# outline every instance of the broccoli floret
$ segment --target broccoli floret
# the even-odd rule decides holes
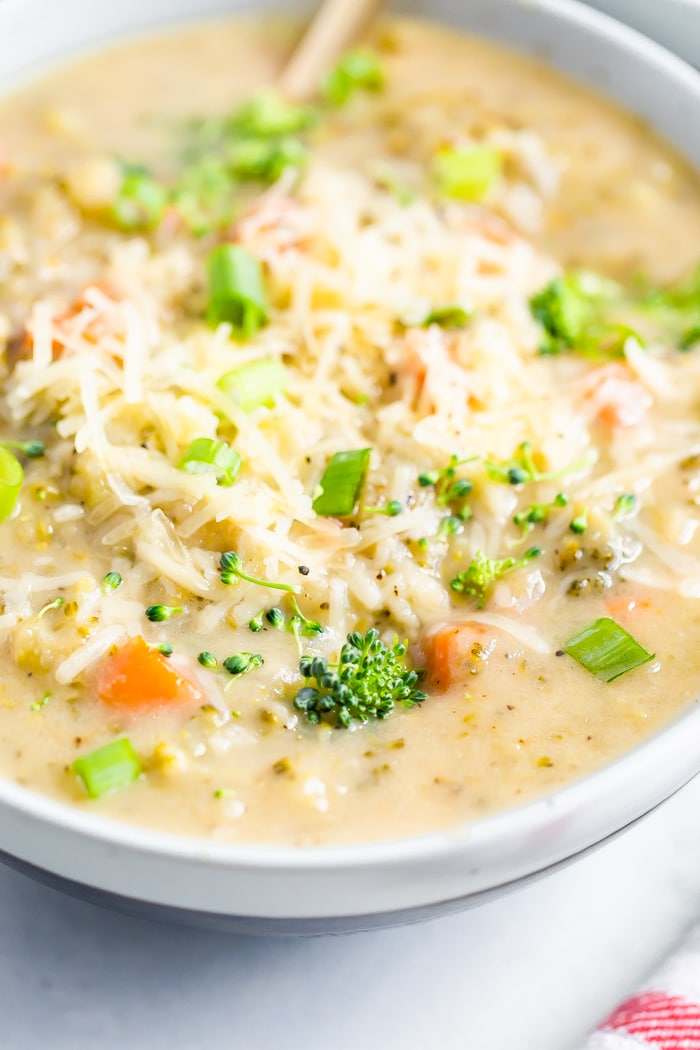
[[[674,346],[681,351],[691,350],[700,345],[700,266],[684,279],[663,288],[653,288],[643,283],[626,289],[593,273],[584,271],[570,273],[556,278],[530,300],[531,315],[543,326],[543,339],[539,349],[541,354],[554,355],[571,351],[598,359],[611,359],[624,357],[627,340],[632,338],[643,347],[646,340]]]
[[[396,639],[390,648],[380,639],[378,630],[371,628],[363,635],[357,631],[348,634],[337,664],[329,664],[325,658],[306,656],[300,658],[299,671],[307,680],[307,685],[300,689],[294,699],[294,705],[311,724],[326,723],[336,728],[347,728],[356,723],[364,723],[372,719],[385,719],[393,712],[397,704],[409,708],[425,700],[428,695],[416,688],[422,675],[421,671],[407,668],[405,659],[407,646]]]
[[[597,358],[614,358],[623,356],[625,340],[631,337],[644,344],[638,333],[613,315],[630,307],[618,285],[589,272],[575,272],[554,279],[539,293],[530,299],[530,307],[534,318],[540,322],[544,330],[544,338],[540,346],[540,354],[553,355],[572,350]]]
[[[253,138],[273,138],[302,132],[314,126],[318,119],[318,110],[309,106],[303,106],[288,102],[281,96],[270,90],[257,95],[234,114],[230,121],[230,127],[234,132]]]
[[[563,276],[555,279],[530,300],[532,314],[542,325],[546,334],[546,338],[540,349],[542,353],[556,354],[573,347],[581,335],[589,315],[590,305],[586,297],[582,295],[577,278]]]
[[[450,586],[454,591],[476,597],[479,609],[483,606],[494,583],[500,578],[514,569],[524,567],[533,559],[543,554],[540,548],[532,547],[519,559],[511,557],[500,560],[488,559],[482,551],[477,551],[467,570],[461,573],[450,582]]]
[[[649,290],[642,304],[649,316],[666,330],[682,352],[693,349],[700,344],[700,265],[691,274],[674,285],[661,289]]]

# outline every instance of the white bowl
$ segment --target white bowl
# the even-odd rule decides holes
[[[564,862],[619,831],[669,796],[700,770],[700,709],[695,707],[657,736],[602,770],[531,804],[446,832],[404,840],[343,847],[305,849],[241,846],[160,834],[106,820],[84,809],[72,808],[5,781],[0,781],[0,844],[8,862],[78,894],[122,904],[252,931],[297,932],[333,931],[387,924],[464,906]],[[700,166],[700,76],[679,60],[636,33],[578,3],[558,0],[434,0],[410,8],[548,58],[553,64],[608,93],[645,117]],[[209,13],[273,5],[217,0],[107,0],[89,5],[80,0],[1,0],[0,5],[0,84],[6,85],[60,56],[120,35]]]
[[[700,67],[700,0],[586,0],[592,5],[636,28],[695,65]]]

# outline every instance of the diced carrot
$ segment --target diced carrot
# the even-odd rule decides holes
[[[460,624],[451,624],[429,634],[424,641],[431,686],[444,692],[457,682],[463,682],[479,665],[487,660],[494,646],[493,638],[487,638],[489,631],[485,625],[468,622]]]
[[[97,694],[100,700],[109,707],[137,713],[146,713],[161,708],[180,708],[202,702],[203,695],[196,685],[184,677],[168,662],[168,658],[147,644],[142,636],[135,636],[105,660],[97,685]]]
[[[640,424],[654,400],[643,385],[637,380],[629,367],[621,362],[614,362],[595,369],[587,378],[582,387],[583,396],[590,404],[598,421],[609,427],[629,427]]]
[[[634,598],[630,595],[614,597],[605,602],[605,607],[606,613],[612,618],[619,622],[623,623],[633,616],[654,609],[655,603],[651,597],[642,593]]]

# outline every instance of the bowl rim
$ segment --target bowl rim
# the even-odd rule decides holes
[[[88,812],[89,801],[72,805],[0,777],[0,808],[104,845],[167,859],[186,860],[218,867],[260,870],[313,870],[370,868],[419,860],[440,861],[466,849],[487,853],[501,850],[512,838],[535,837],[554,821],[562,825],[595,806],[606,810],[605,834],[618,830],[670,795],[700,771],[700,708],[698,699],[665,726],[617,758],[554,791],[526,803],[438,831],[403,837],[334,845],[295,846],[222,841],[161,831]],[[641,33],[576,0],[508,0],[544,13],[550,18],[604,38],[668,76],[700,103],[700,74],[687,63]],[[113,34],[103,39],[90,41],[85,52],[94,52],[113,39],[124,39]],[[12,2],[0,8],[0,25],[17,10]],[[584,848],[603,835],[589,831],[576,848]],[[54,64],[50,59],[31,71],[33,77]],[[629,802],[635,782],[639,790],[635,802]],[[637,783],[644,772],[648,773],[643,788]],[[533,871],[542,860],[533,854]],[[149,25],[145,33],[157,32],[157,25]],[[697,6],[699,0],[683,0]],[[685,760],[677,759],[685,751]]]

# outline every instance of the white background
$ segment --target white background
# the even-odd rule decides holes
[[[8,870],[0,869],[0,1050],[339,1050],[575,1050],[585,1033],[643,978],[700,913],[700,778],[651,816],[611,844],[556,875],[470,912],[414,927],[346,937],[300,941],[256,940],[155,924],[103,911],[45,889]],[[700,48],[700,8],[689,5],[689,38]],[[635,8],[674,9],[666,0],[636,1]]]

